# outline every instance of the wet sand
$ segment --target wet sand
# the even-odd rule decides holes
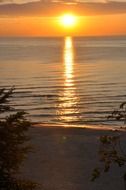
[[[28,158],[25,162],[22,171],[24,176],[35,181],[41,185],[41,190],[124,190],[124,184],[122,178],[123,172],[125,168],[118,168],[117,166],[113,166],[109,173],[103,175],[98,179],[94,182],[90,182],[92,170],[100,164],[98,160],[99,136],[107,134],[110,135],[121,135],[122,140],[126,139],[126,133],[121,131],[101,130],[97,129],[75,128],[69,128],[47,127],[37,126],[31,128],[29,132],[31,139],[31,143],[34,148],[33,152],[28,154]]]

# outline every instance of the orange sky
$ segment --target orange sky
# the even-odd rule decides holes
[[[117,4],[116,2],[112,3],[84,3],[80,3],[76,5],[72,5],[72,12],[78,17],[78,21],[75,26],[68,29],[59,24],[58,20],[58,16],[60,16],[60,8],[59,3],[55,3],[55,4],[49,1],[47,2],[43,5],[41,0],[38,2],[34,0],[34,2],[28,2],[24,4],[16,4],[17,10],[16,12],[15,3],[13,9],[13,4],[10,3],[12,6],[10,10],[10,5],[6,4],[0,4],[0,36],[64,36],[66,35],[80,36],[110,35],[126,35],[126,9],[123,10],[123,7],[126,6],[126,2],[125,1],[122,7],[122,3]],[[41,16],[41,12],[39,8],[41,4],[41,10],[44,6],[48,8]],[[62,6],[61,13],[65,12],[65,7]],[[54,6],[58,11],[51,9],[51,6]],[[32,5],[31,13],[28,8]],[[34,8],[37,4],[36,13]],[[18,11],[22,8],[22,11]],[[57,4],[59,5],[57,9]],[[113,8],[114,4],[116,6]],[[2,1],[0,2],[4,2],[6,1]],[[75,8],[77,8],[75,12]]]
[[[76,25],[73,27],[69,29],[65,28],[61,25],[58,22],[56,17],[30,17],[10,18],[4,18],[0,19],[0,35],[3,36],[55,36],[74,35],[72,36],[85,35],[126,35],[126,14],[121,14],[119,15],[107,15],[78,17],[78,21]]]

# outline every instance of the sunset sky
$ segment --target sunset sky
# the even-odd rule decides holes
[[[85,36],[105,35],[126,35],[126,0],[114,0],[112,1],[106,0],[50,0],[0,0],[0,36],[61,36],[68,35],[81,36]],[[59,21],[59,17],[66,13],[69,13],[75,15],[77,20],[76,24],[72,27],[64,27]]]

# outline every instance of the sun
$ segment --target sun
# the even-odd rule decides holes
[[[75,15],[71,14],[65,14],[61,16],[59,20],[60,24],[64,26],[65,27],[72,27],[76,25],[77,19]]]

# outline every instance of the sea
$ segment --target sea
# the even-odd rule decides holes
[[[15,111],[19,111],[23,110],[28,113],[27,117],[34,123],[46,124],[52,126],[78,127],[95,126],[93,127],[102,126],[100,127],[106,126],[115,128],[124,124],[122,122],[118,122],[113,119],[108,119],[108,117],[113,111],[118,109],[121,103],[126,101],[126,36],[94,37],[75,37],[67,36],[65,37],[30,37],[0,38],[0,89],[3,88],[8,89],[14,86],[14,91],[13,96],[8,104],[15,108]]]

